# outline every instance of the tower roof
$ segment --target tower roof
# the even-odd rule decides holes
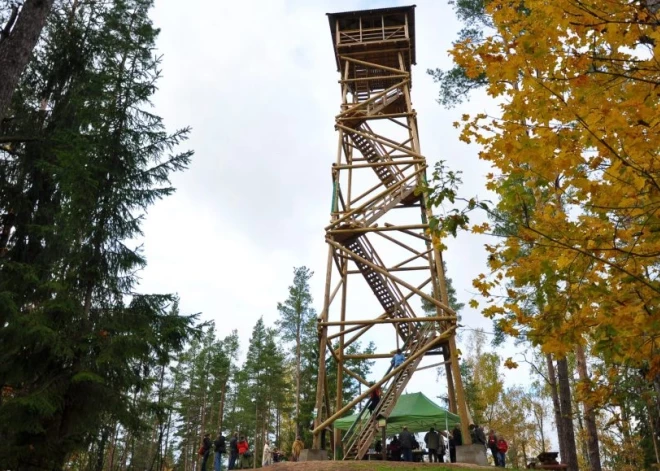
[[[361,10],[331,13],[327,13],[338,69],[340,67],[337,48],[337,29],[336,25],[338,21],[356,19],[361,17],[384,16],[401,14],[407,16],[408,33],[410,44],[410,61],[412,65],[416,64],[415,31],[415,11],[416,5],[405,6],[365,10]]]

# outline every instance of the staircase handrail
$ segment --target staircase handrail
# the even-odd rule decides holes
[[[397,385],[402,374],[406,374],[410,368],[416,367],[415,362],[390,379],[387,383],[383,397],[373,412],[369,419],[365,422],[360,421],[366,407],[365,405],[356,419],[347,432],[343,440],[344,443],[349,442],[344,450],[350,450],[355,444],[356,438],[358,441],[367,428],[371,426],[375,418],[381,415],[382,406],[387,402],[388,396],[396,390],[391,387]],[[424,344],[423,340],[427,339],[429,331],[432,330],[432,323],[428,323],[421,328],[416,330],[415,335],[411,335],[404,345],[404,349],[406,344],[414,339],[418,340],[410,351],[410,355],[414,353]],[[359,433],[351,433],[359,422],[363,425],[359,429]],[[391,364],[385,375],[389,374],[394,366]]]

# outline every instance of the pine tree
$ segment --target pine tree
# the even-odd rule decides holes
[[[296,428],[299,434],[300,426],[301,375],[302,363],[301,352],[303,331],[304,327],[315,314],[311,306],[313,300],[310,292],[309,281],[314,274],[305,266],[294,268],[294,278],[293,283],[289,288],[289,297],[282,303],[278,303],[277,307],[280,314],[280,319],[277,324],[282,338],[285,342],[295,342],[295,374],[296,380],[295,403],[295,414]]]

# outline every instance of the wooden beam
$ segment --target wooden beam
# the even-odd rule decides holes
[[[407,164],[413,165],[419,163],[426,163],[425,159],[410,159],[412,160],[398,161],[389,161],[369,163],[347,164],[343,164],[337,165],[334,167],[340,170],[345,169],[351,169],[366,168],[386,166],[409,165]]]
[[[356,203],[360,200],[368,195],[380,187],[384,186],[383,182],[378,183],[367,190],[351,201],[348,203],[352,205]],[[412,165],[409,165],[399,170],[403,173],[412,167]],[[363,160],[367,160],[365,159],[360,159]],[[408,157],[407,155],[406,158]]]
[[[431,243],[431,239],[429,237],[419,234],[415,233],[411,231],[407,228],[403,226],[396,226],[392,224],[388,223],[384,223],[385,228],[386,227],[400,227],[400,231],[407,234],[412,236],[423,240]],[[426,224],[422,224],[424,230],[427,230],[429,228],[428,223]]]
[[[397,122],[394,118],[404,118],[409,117],[414,115],[414,113],[400,112],[401,113],[396,113],[373,115],[362,115],[358,114],[346,116],[338,119],[339,122],[347,121],[349,122],[359,120],[369,119],[370,121],[375,120],[389,119],[403,127],[407,128],[407,126],[401,123]]]
[[[344,362],[340,360],[340,357],[335,350],[329,340],[327,340],[327,347],[337,364],[341,366],[341,370],[346,373],[366,386],[369,386],[369,382],[365,379],[351,370],[344,366]],[[345,355],[343,358],[347,358]]]
[[[372,268],[372,269],[389,278],[400,285],[416,293],[421,297],[439,307],[450,314],[456,315],[455,311],[450,307],[416,288],[400,278],[390,274],[383,268],[358,255],[336,242],[328,240],[328,243],[338,249],[350,254],[352,258]]]
[[[410,76],[410,72],[405,72],[405,70],[399,69],[394,68],[382,65],[360,60],[350,57],[345,56],[341,56],[344,60],[358,64],[373,68],[385,70],[390,71],[394,73],[401,74],[405,74],[408,78]]]
[[[373,319],[352,320],[320,322],[320,325],[332,326],[355,325],[365,325],[378,324],[399,323],[426,322],[448,321],[457,320],[456,316],[434,316],[432,317],[397,318]]]
[[[347,359],[378,359],[391,358],[393,355],[393,353],[385,353],[381,354],[355,354],[345,355],[346,360]]]
[[[324,402],[324,395],[327,395],[327,391],[325,391],[326,371],[325,353],[319,355],[319,367],[317,381],[317,388],[315,402],[315,406],[318,414],[314,422],[317,424],[321,421],[321,412]],[[330,304],[329,300],[332,272],[332,264],[333,250],[329,247],[327,262],[326,277],[324,299],[324,308],[321,315],[321,320],[327,321],[328,317],[328,312]],[[319,352],[325,352],[327,341],[327,327],[322,327],[319,337]],[[314,431],[313,438],[313,446],[316,450],[320,448],[320,431]]]
[[[422,224],[400,225],[396,226],[391,224],[383,226],[378,226],[362,227],[347,229],[325,229],[329,233],[337,233],[368,232],[374,232],[397,231],[405,232],[414,229],[427,229],[429,224]],[[412,233],[412,235],[419,235]]]
[[[407,176],[396,184],[387,188],[362,204],[358,207],[352,209],[346,212],[340,217],[324,228],[327,231],[348,219],[355,214],[363,213],[370,205],[383,199],[390,194],[400,190],[407,183],[419,174],[421,174],[424,169],[420,169]]]
[[[338,83],[348,83],[364,81],[378,80],[395,79],[403,79],[408,78],[408,75],[402,74],[395,74],[391,75],[381,76],[381,75],[370,77],[366,77],[347,79],[342,79],[338,80]]]
[[[407,260],[396,265],[398,267],[404,265],[409,262],[416,259],[421,257],[428,261],[429,260],[427,256],[433,249],[428,250],[424,252],[420,252],[406,244],[386,234],[380,233],[376,234],[382,237],[395,244],[417,255],[412,258]]]
[[[366,108],[370,104],[385,96],[390,92],[396,89],[402,88],[408,79],[405,79],[400,82],[393,85],[364,101],[357,103],[338,114],[335,118],[336,122],[339,122],[341,118],[348,115],[352,112]]]
[[[339,289],[342,285],[344,280],[340,279],[337,285],[332,292],[329,299],[329,305],[331,305]]]
[[[411,148],[403,147],[391,140],[379,135],[365,133],[351,128],[341,124],[336,124],[337,129],[341,129],[350,134],[356,134],[362,137],[379,143],[384,146],[388,146],[389,147],[400,151],[415,157],[425,160],[424,156],[415,151]]]
[[[456,325],[437,337],[419,350],[410,356],[400,365],[393,369],[370,387],[324,421],[316,426],[313,431],[315,436],[322,430],[344,414],[365,398],[369,396],[372,391],[379,387],[407,367],[411,363],[441,342],[452,336],[456,327]]]
[[[390,267],[386,269],[390,272],[412,271],[416,271],[427,270],[430,268],[427,266],[416,266],[412,267]],[[360,274],[362,273],[358,270],[350,270],[349,269],[348,274]]]
[[[444,365],[445,365],[450,362],[441,362],[426,366],[417,368],[416,371],[420,371]]]
[[[344,333],[351,333],[357,330],[361,330],[362,331],[350,339],[346,344],[346,346],[351,344],[372,327],[371,325],[364,327],[357,326],[349,329],[344,330]],[[419,289],[423,289],[433,279],[429,278],[427,280],[419,285],[418,286]],[[390,314],[387,312],[385,312],[379,316],[378,319],[387,318]],[[414,295],[412,292],[404,297],[404,301],[408,300],[408,299]],[[340,335],[341,334],[333,334],[327,338],[333,339]],[[399,307],[398,304],[394,307]]]

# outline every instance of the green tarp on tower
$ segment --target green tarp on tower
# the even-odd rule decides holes
[[[422,393],[405,394],[401,395],[387,421],[387,425],[388,431],[395,433],[401,429],[404,425],[413,433],[428,431],[431,426],[438,430],[452,429],[456,425],[460,423],[460,417],[439,406]],[[333,423],[335,428],[341,430],[348,430],[356,419],[358,415],[352,415],[337,420]]]

